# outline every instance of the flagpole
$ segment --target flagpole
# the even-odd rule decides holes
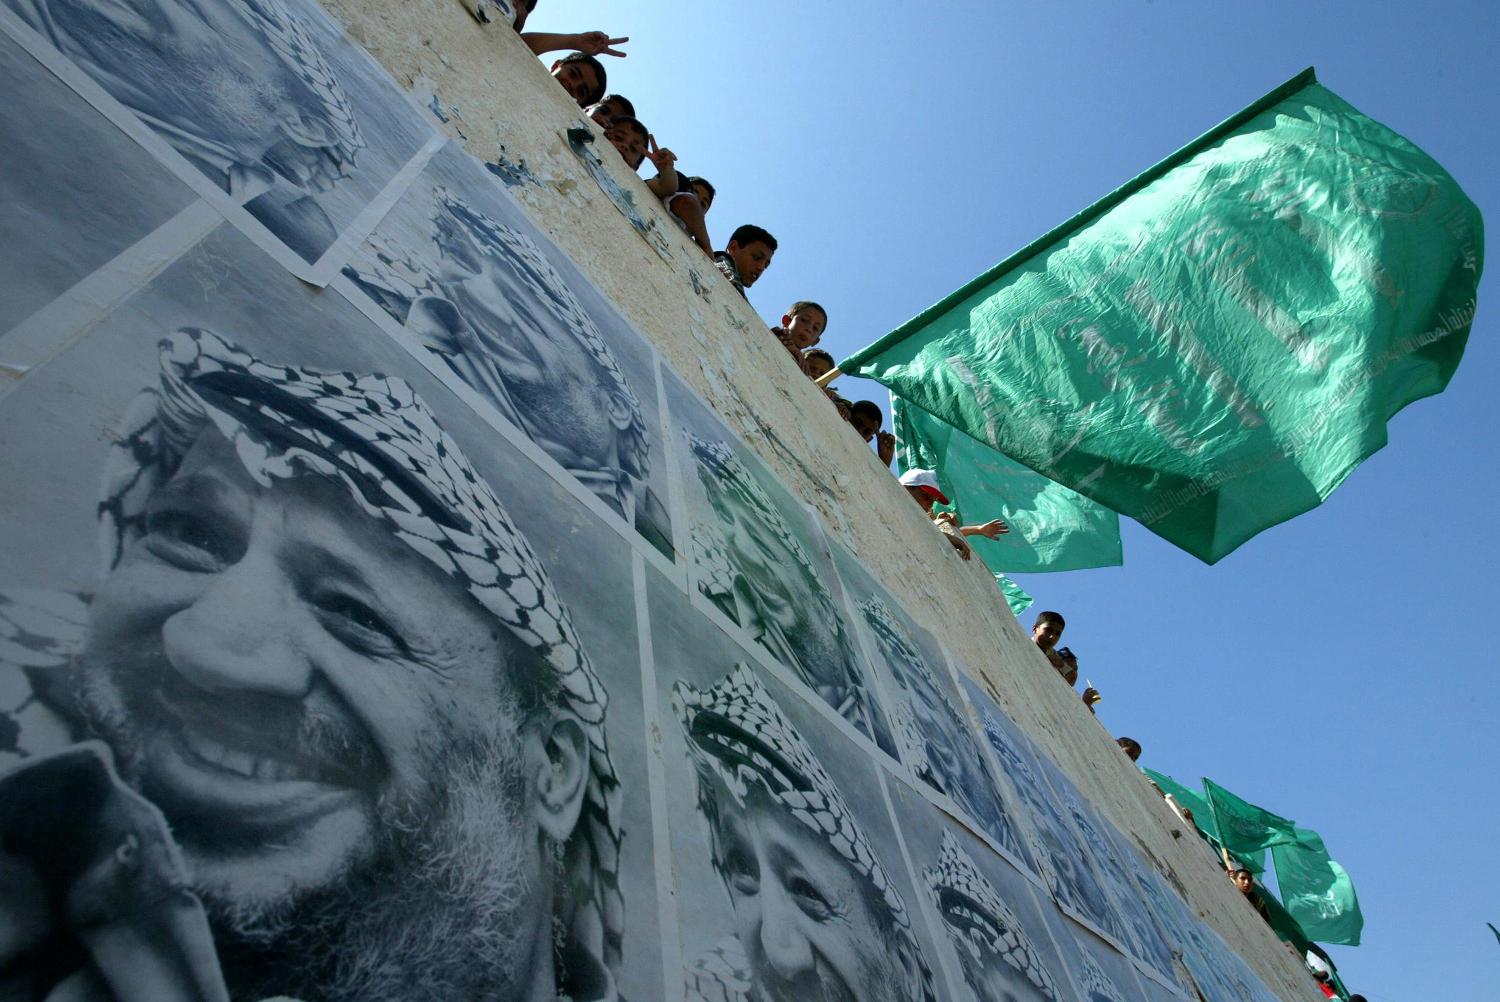
[[[825,388],[835,379],[844,373],[840,368],[836,367],[821,376],[816,378],[815,382],[818,387]]]

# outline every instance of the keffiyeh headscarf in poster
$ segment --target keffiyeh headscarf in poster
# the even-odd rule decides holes
[[[707,823],[716,861],[720,858],[720,790],[742,806],[753,787],[766,795],[774,805],[810,831],[868,884],[888,915],[902,947],[919,967],[921,1001],[936,1002],[931,975],[915,938],[905,903],[828,773],[749,667],[741,663],[715,685],[701,690],[680,682],[674,688],[673,705],[688,741],[689,752],[699,775],[698,794],[699,810]],[[710,951],[708,958],[693,969],[692,976],[707,982],[732,981],[719,987],[725,998],[756,998],[750,985],[749,966],[733,943],[724,943]],[[712,998],[716,992],[699,990],[700,997]]]
[[[348,97],[303,20],[282,0],[158,0],[144,5],[118,0],[6,0],[19,16],[195,165],[215,176],[225,190],[244,202],[281,182],[305,194],[327,191],[350,172],[365,141]]]
[[[983,963],[982,950],[987,950],[1020,973],[1047,999],[1062,1002],[1055,982],[1041,961],[1040,956],[1010,907],[1001,899],[991,883],[985,878],[951,832],[943,831],[941,852],[937,864],[923,872],[931,899],[957,950],[966,951],[975,962]]]
[[[105,467],[99,542],[105,576],[118,564],[130,543],[145,531],[148,501],[173,476],[187,451],[210,427],[220,433],[247,474],[261,486],[304,476],[339,484],[356,505],[442,574],[460,584],[480,607],[537,656],[551,676],[544,688],[553,711],[573,720],[587,740],[588,768],[581,817],[558,851],[559,880],[569,899],[558,904],[558,954],[588,959],[604,973],[618,969],[625,919],[620,885],[620,787],[606,737],[607,694],[547,573],[492,491],[404,379],[376,374],[363,376],[262,362],[206,330],[184,329],[161,341],[159,385],[142,393],[125,418]],[[12,591],[0,603],[0,655],[30,673],[63,665],[86,629],[86,598]],[[0,719],[20,730],[21,739],[38,751],[63,733],[31,698]]]
[[[651,473],[650,452],[642,406],[597,325],[535,242],[523,233],[499,223],[453,194],[438,188],[432,238],[438,254],[436,261],[377,239],[344,271],[359,287],[550,456],[629,523],[643,505]]]

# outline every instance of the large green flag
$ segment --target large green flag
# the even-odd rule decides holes
[[[1405,406],[1446,387],[1467,342],[1482,263],[1482,219],[1453,178],[1420,149],[1322,87],[1308,70],[840,365],[843,371],[880,380],[902,399],[1048,477],[1127,516],[1207,562],[1214,562],[1257,533],[1321,503],[1361,461],[1386,444],[1386,422]]]
[[[1297,830],[1293,822],[1248,802],[1205,777],[1203,785],[1221,846],[1240,859],[1260,859],[1266,848],[1295,843]]]
[[[901,467],[932,469],[963,524],[980,523],[1001,517],[1011,530],[995,540],[971,536],[968,541],[994,572],[1038,572],[1120,565],[1121,546],[1117,514],[994,450],[899,397],[892,396],[892,421]]]
[[[1283,905],[1309,939],[1322,943],[1359,945],[1363,919],[1353,885],[1346,871],[1328,855],[1322,839],[1314,830],[1296,828],[1294,843],[1274,846],[1271,851]]]

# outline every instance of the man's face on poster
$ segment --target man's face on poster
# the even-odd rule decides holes
[[[725,882],[733,905],[736,934],[750,963],[757,999],[766,1002],[893,1002],[921,998],[920,982],[907,949],[897,943],[894,921],[864,875],[855,870],[822,839],[775,802],[758,786],[752,786],[742,807],[720,790],[715,865]]]
[[[332,938],[339,922],[361,923],[366,944],[375,945],[399,923],[437,922],[442,910],[425,885],[453,875],[434,870],[431,859],[456,852],[504,932],[518,942],[494,943],[488,958],[503,968],[521,950],[522,909],[547,910],[534,900],[541,845],[525,774],[530,729],[508,682],[510,672],[532,670],[527,654],[465,591],[355,506],[342,485],[314,476],[256,484],[220,433],[210,429],[191,446],[177,472],[146,502],[144,534],[131,543],[96,595],[87,643],[74,668],[85,718],[112,746],[124,774],[164,812],[220,935],[263,943],[286,937],[301,950],[315,922]],[[486,980],[503,986],[504,971],[486,970]],[[400,967],[395,949],[381,962]]]
[[[937,773],[945,791],[956,795],[961,789],[965,771],[959,738],[956,729],[957,723],[948,711],[945,699],[921,667],[911,662],[909,653],[898,648],[882,637],[881,643],[885,656],[891,663],[910,695],[910,702],[926,744],[929,762]]]
[[[451,212],[441,211],[437,214],[438,281],[465,321],[478,331],[481,341],[471,349],[494,363],[494,372],[515,405],[509,415],[554,459],[571,471],[613,470],[620,466],[619,439],[636,419],[634,410],[605,366],[587,349],[580,326],[588,322],[574,304],[565,303],[571,294],[537,249],[512,233],[513,246],[498,244]]]
[[[744,625],[758,635],[774,633],[787,639],[815,687],[840,686],[847,684],[845,635],[827,592],[807,573],[801,561],[758,512],[735,491],[719,484],[711,472],[700,467],[700,476],[722,528],[735,567],[749,582],[745,596],[757,621]]]
[[[295,110],[315,100],[238,3],[210,0],[196,4],[182,0],[50,0],[46,10],[56,26],[86,55],[85,70],[101,80],[112,95],[131,108],[189,129],[235,150],[242,162],[257,162],[278,140],[281,125],[296,121],[305,129],[322,128]]]
[[[1047,1002],[1047,997],[987,944],[967,941],[956,946],[965,980],[981,1002]]]

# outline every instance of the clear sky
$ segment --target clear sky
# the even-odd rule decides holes
[[[707,221],[718,245],[739,222],[760,223],[780,238],[780,252],[749,298],[769,324],[795,299],[820,300],[831,315],[823,345],[839,358],[872,341],[1309,64],[1333,91],[1435,156],[1500,228],[1500,4],[1493,0],[1357,3],[1352,0],[978,0],[967,2],[594,3],[542,0],[529,27],[539,30],[605,30],[630,37],[627,59],[608,61],[612,82],[687,171],[710,178],[720,193]],[[1322,507],[1263,534],[1211,568],[1126,521],[1124,567],[1018,578],[1043,607],[1063,611],[1082,672],[1104,693],[1101,722],[1144,743],[1143,762],[1189,783],[1206,774],[1250,800],[1316,829],[1354,878],[1366,918],[1363,946],[1330,949],[1349,986],[1376,1002],[1494,1002],[1500,998],[1500,945],[1483,923],[1500,923],[1500,744],[1498,659],[1485,631],[1495,623],[1500,395],[1496,394],[1500,266],[1491,261],[1467,355],[1446,394],[1414,404],[1391,424],[1391,445],[1363,465]],[[844,395],[886,400],[882,386],[843,379]]]

